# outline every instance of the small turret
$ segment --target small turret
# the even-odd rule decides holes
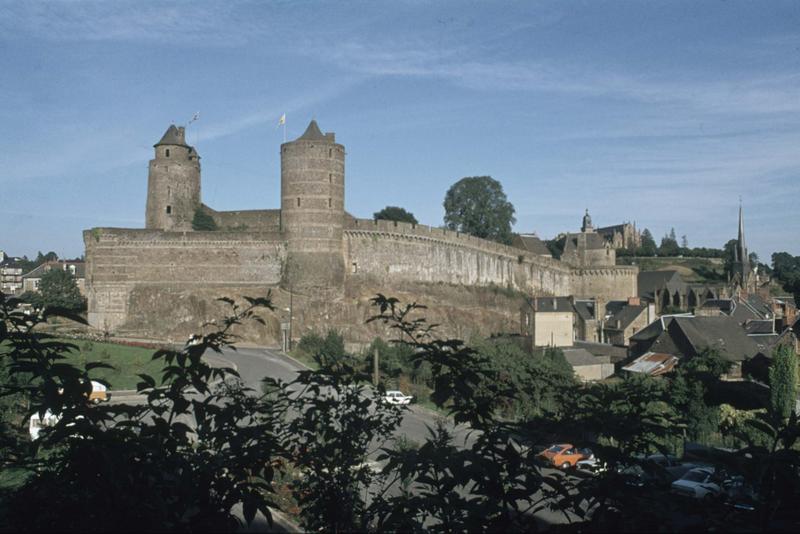
[[[200,159],[195,149],[187,144],[185,138],[185,128],[171,125],[166,131],[159,142],[154,145],[155,155],[149,164],[148,192],[146,212],[146,228],[177,231],[187,231],[192,229],[191,224],[195,211],[201,202]]]

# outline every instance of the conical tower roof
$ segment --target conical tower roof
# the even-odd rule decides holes
[[[312,141],[335,142],[335,137],[333,133],[323,134],[316,121],[312,119],[304,133],[295,140],[298,141]]]
[[[162,138],[154,147],[165,145],[174,145],[188,147],[185,141],[185,131],[183,127],[176,127],[174,124],[169,126]]]

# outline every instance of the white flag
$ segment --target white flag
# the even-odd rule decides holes
[[[286,119],[286,115],[285,113],[280,117],[279,121],[278,126],[283,125],[285,125]]]
[[[189,124],[190,124],[195,121],[196,121],[200,118],[200,114],[199,112],[195,112],[193,116],[189,122]]]

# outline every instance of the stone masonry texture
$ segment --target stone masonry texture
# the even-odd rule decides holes
[[[145,229],[95,228],[84,231],[89,322],[93,327],[110,332],[180,340],[200,330],[201,323],[222,317],[226,306],[216,298],[272,295],[276,310],[263,312],[267,325],[242,328],[240,334],[246,339],[266,344],[278,344],[280,323],[287,320],[288,301],[293,301],[293,337],[298,338],[307,331],[334,328],[342,331],[349,342],[367,343],[376,335],[384,335],[379,326],[362,324],[372,313],[368,300],[378,292],[428,305],[430,314],[446,334],[462,336],[518,331],[518,309],[525,295],[572,295],[613,301],[636,295],[637,267],[607,265],[572,267],[557,260],[441,228],[352,218],[344,210],[345,176],[345,150],[332,134],[322,134],[314,121],[304,135],[281,146],[281,209],[218,212],[202,204],[199,155],[183,142],[183,129],[172,127],[156,147],[149,169]],[[203,209],[217,221],[218,231],[193,231],[190,223],[197,208]]]

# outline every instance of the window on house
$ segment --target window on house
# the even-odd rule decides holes
[[[170,149],[166,149],[165,152],[166,157],[169,158],[170,156]]]
[[[297,201],[297,207],[300,207],[301,205],[301,200],[298,196]]]
[[[332,149],[329,149],[329,157],[332,157]]]
[[[329,183],[332,183],[332,173],[329,173]]]
[[[332,206],[332,200],[329,196],[328,201],[328,207],[331,208]]]
[[[352,273],[357,273],[358,269],[358,266],[356,262],[353,262],[352,265]]]
[[[172,210],[171,206],[169,205],[167,206],[166,207],[166,212],[167,214],[171,214]]]

